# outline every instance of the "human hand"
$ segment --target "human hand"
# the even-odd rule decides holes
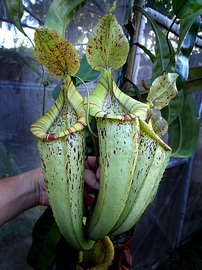
[[[84,177],[85,187],[84,185],[85,191],[85,196],[89,199],[87,200],[92,200],[92,196],[88,195],[89,193],[92,189],[97,190],[99,189],[100,172],[100,168],[97,168],[96,157],[92,156],[89,156],[85,163]],[[37,200],[38,202],[37,204],[45,206],[49,206],[48,196],[47,195],[46,188],[46,184],[44,178],[43,172],[41,167],[40,167],[36,169],[35,168],[36,176],[36,196],[38,196]]]
[[[97,164],[96,157],[92,156],[89,156],[85,163],[84,180],[85,181],[84,190],[85,198],[87,205],[91,206],[92,205],[94,200],[94,196],[92,195],[91,194],[97,190],[99,189],[100,173],[100,167],[97,167]]]
[[[85,184],[92,188],[97,190],[99,189],[100,171],[100,167],[97,167],[96,157],[94,156],[89,156],[86,161],[85,164],[84,176],[84,180]]]
[[[37,172],[36,185],[36,198],[38,195],[38,201],[37,205],[49,206],[49,202],[47,193],[46,188],[46,184],[43,173],[42,167],[40,167],[34,170]]]
[[[14,176],[0,180],[0,226],[12,219],[26,210],[38,205],[49,206],[49,202],[46,190],[46,183],[44,178],[43,171],[41,167],[40,167],[30,171],[26,172],[19,175]],[[85,183],[85,198],[90,198],[92,203],[92,196],[88,194],[93,187],[94,190],[99,188],[99,184],[100,172],[96,165],[96,157],[89,157],[85,163],[84,179]],[[87,204],[89,201],[87,199]]]

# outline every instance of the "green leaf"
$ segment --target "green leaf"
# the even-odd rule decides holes
[[[21,22],[21,18],[22,18],[24,12],[24,8],[23,5],[22,0],[6,0],[6,3],[9,16],[14,25],[18,28],[18,30],[24,34],[26,36],[27,36],[23,29]]]
[[[193,92],[202,90],[202,66],[197,66],[199,67],[194,67],[189,69],[189,76],[187,81],[183,89],[183,91],[185,95],[188,94],[193,93]]]
[[[178,116],[169,126],[168,133],[169,134],[168,139],[168,143],[171,148],[172,148],[174,157],[188,158],[192,155],[196,147],[198,139],[200,127],[200,122],[197,105],[192,95],[193,94],[189,94],[185,96],[184,97],[184,102],[183,107],[180,114]]]
[[[177,116],[168,127],[168,144],[171,148],[173,153],[174,152],[175,152],[178,147],[180,143],[180,139],[181,133],[180,126],[181,128],[180,123],[179,116]]]
[[[154,63],[156,59],[156,56],[149,50],[144,46],[137,42],[137,43],[134,44],[136,45],[141,49],[149,56],[151,61],[153,62],[151,63]]]
[[[166,36],[161,30],[158,26],[153,19],[144,9],[137,5],[134,5],[134,9],[136,9],[141,12],[146,16],[149,21],[156,36],[155,56],[156,56],[153,67],[152,74],[152,81],[156,78],[160,76],[166,69],[170,61],[170,53],[173,54],[174,52],[172,45],[170,42],[171,41],[168,41],[170,46],[171,52],[170,52],[166,37]]]
[[[142,102],[142,99],[141,94],[137,85],[136,85],[130,80],[128,79],[124,80],[130,82],[135,93],[135,95],[137,98],[136,99],[141,102]],[[131,89],[129,88],[130,89],[126,90],[125,94],[126,94],[130,93]],[[134,97],[134,92],[133,95]]]
[[[52,97],[56,100],[58,97],[60,93],[61,89],[61,85],[63,81],[63,79],[61,79],[59,83],[57,85],[52,92]]]
[[[182,109],[183,105],[184,97],[183,91],[182,90],[178,92],[174,98],[170,101],[169,105],[161,110],[162,116],[167,120],[168,124],[171,124],[177,117],[180,113]]]
[[[192,18],[190,19],[180,20],[180,27],[179,38],[178,43],[177,52],[178,54],[180,50],[186,36],[190,29],[193,24],[194,20],[194,18]]]
[[[116,20],[115,16],[110,16],[106,14],[97,24],[94,28],[91,35],[87,45],[86,53],[86,57],[88,62],[94,70],[102,71],[109,68],[113,70],[118,68],[122,66],[126,61],[128,54],[129,50],[129,46],[128,41],[120,25]]]
[[[151,108],[160,109],[161,109],[166,106],[167,106],[171,99],[174,98],[177,93],[176,82],[176,80],[178,76],[178,74],[174,73],[168,73],[167,75],[163,75],[155,79],[152,84],[148,95],[147,100],[149,103]]]
[[[182,89],[184,86],[188,78],[189,70],[189,58],[195,44],[196,38],[199,30],[200,24],[200,17],[196,17],[185,38],[178,54],[177,62],[176,63],[175,72],[179,74],[179,78],[177,80],[177,85],[178,91]]]
[[[176,64],[175,71],[179,76],[177,80],[177,88],[179,92],[173,100],[171,100],[167,108],[163,109],[162,112],[163,117],[167,120],[168,124],[171,124],[174,119],[179,115],[183,106],[184,99],[184,95],[183,90],[181,90],[186,84],[188,78],[189,70],[189,58],[194,46],[199,27],[200,23],[200,21],[199,17],[198,17],[193,20],[191,19],[185,20],[182,24],[181,22],[180,35],[180,44],[178,47],[178,56]]]
[[[170,62],[167,67],[166,72],[171,72],[170,68],[171,69],[174,68],[176,59],[177,58],[176,55],[178,55],[180,51],[185,38],[193,23],[194,19],[195,18],[190,18],[192,19],[180,20],[180,29],[178,42],[178,46],[176,51],[172,56]]]
[[[88,63],[86,59],[86,56],[84,55],[81,60],[80,63],[80,68],[76,75],[77,76],[82,79],[85,83],[96,80],[98,77],[100,73],[100,72],[93,69],[92,68]],[[59,95],[59,94],[61,90],[61,87],[62,79],[54,89],[52,93],[52,97],[56,100]],[[76,87],[77,87],[83,82],[76,77],[72,76],[72,80]]]
[[[198,16],[202,14],[202,1],[200,0],[172,0],[173,10],[174,14],[180,19],[184,19]]]
[[[28,254],[27,257],[27,261],[34,269],[41,270],[45,270],[51,264],[55,257],[56,253],[56,246],[59,240],[60,240],[61,234],[55,221],[50,207],[48,207],[44,212],[42,216],[39,218],[34,227],[32,234],[33,241]]]
[[[84,55],[81,60],[80,63],[80,68],[76,75],[77,76],[83,80],[85,82],[90,82],[96,80],[100,74],[100,71],[97,71],[92,68],[88,63],[86,57],[86,55]],[[78,78],[74,78],[76,79],[75,85],[76,87],[80,85],[81,83],[81,82]]]
[[[75,1],[69,0],[54,0],[51,5],[46,16],[45,22],[45,26],[48,27],[52,28],[56,30],[64,37],[65,37],[65,31],[68,26],[73,19],[74,19],[76,14],[79,10],[81,8],[89,1],[87,0],[73,0]]]

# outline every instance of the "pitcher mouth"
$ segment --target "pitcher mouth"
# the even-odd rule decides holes
[[[89,104],[89,112],[90,116],[98,117],[104,119],[108,118],[109,119],[115,119],[123,121],[127,121],[133,119],[138,116],[145,120],[147,117],[149,108],[148,104],[143,103],[136,100],[130,97],[121,91],[118,87],[114,81],[110,70],[105,69],[101,77],[99,82],[93,91],[90,95]],[[121,110],[116,112],[116,110],[106,109],[105,105],[106,103],[106,99],[110,96],[114,99],[115,103],[118,103]],[[86,111],[88,102],[86,97],[84,100],[84,107]]]
[[[47,113],[34,123],[30,127],[31,132],[39,139],[48,140],[55,140],[76,132],[83,130],[87,124],[86,117],[86,112],[84,108],[83,102],[83,98],[75,87],[69,75],[64,78],[64,83],[62,84],[62,88],[60,93],[55,103]],[[55,133],[48,133],[48,131],[53,124],[60,115],[60,114],[66,102],[71,107],[74,114],[77,119],[75,123],[71,126],[59,132]]]

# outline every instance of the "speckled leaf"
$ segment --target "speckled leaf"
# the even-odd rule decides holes
[[[59,77],[63,77],[66,72],[71,76],[76,74],[80,66],[78,54],[74,46],[70,42],[66,40],[56,31],[50,28],[46,27],[40,27],[36,31],[34,37],[35,47],[34,52],[34,56],[36,60],[47,67],[48,71],[51,75]]]
[[[170,100],[175,97],[176,93],[177,95],[176,80],[179,74],[173,73],[167,73],[169,74],[165,75],[159,77],[154,80],[150,89],[150,91],[148,95],[147,100],[148,101],[151,108],[161,109],[169,104]]]
[[[136,223],[145,210],[147,206],[153,199],[156,193],[160,181],[171,154],[171,149],[160,139],[151,126],[146,123],[143,119],[148,110],[148,105],[134,100],[129,97],[119,90],[112,78],[111,70],[104,70],[101,78],[96,87],[90,95],[90,115],[96,117],[99,142],[100,160],[100,186],[98,196],[94,210],[87,220],[87,233],[90,239],[97,240],[109,233],[115,235],[123,232],[127,230]],[[113,210],[113,216],[110,214]]]
[[[153,115],[151,119],[152,127],[154,131],[158,136],[162,136],[165,135],[168,129],[168,124],[166,120],[161,116],[157,114],[155,115]]]
[[[122,29],[115,17],[116,16],[110,17],[109,15],[105,15],[98,23],[93,30],[91,36],[87,45],[86,55],[88,63],[92,66],[95,70],[102,71],[106,68],[116,69],[123,65],[126,61],[128,55],[129,49],[129,45],[127,39],[124,34]]]

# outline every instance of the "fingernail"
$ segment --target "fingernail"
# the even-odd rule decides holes
[[[98,189],[99,188],[99,184],[100,185],[98,181],[97,181],[95,185]]]

